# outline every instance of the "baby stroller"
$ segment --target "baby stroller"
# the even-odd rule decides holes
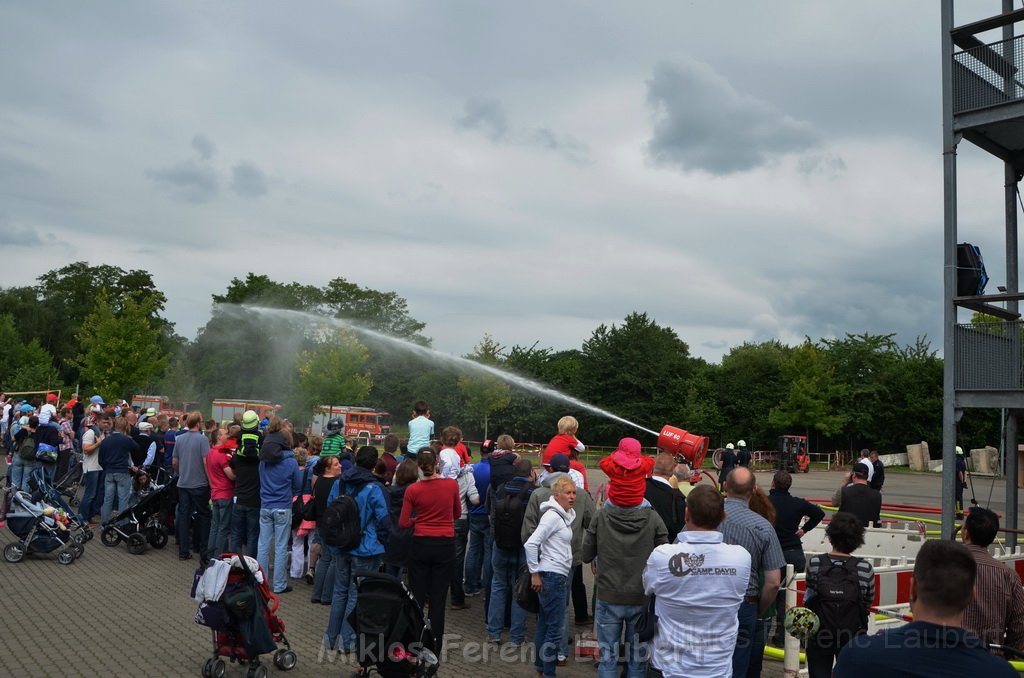
[[[83,478],[82,463],[82,459],[83,455],[77,452],[72,452],[67,471],[58,479],[53,484],[54,487],[70,506],[74,507],[78,507],[79,503],[79,499],[78,495]]]
[[[177,478],[173,477],[164,485],[151,484],[149,493],[127,508],[114,514],[101,532],[101,542],[111,548],[126,540],[129,553],[136,555],[142,554],[148,545],[156,549],[163,549],[168,541],[168,530],[166,526],[166,518],[171,494],[176,487]]]
[[[213,637],[213,656],[207,659],[202,668],[202,678],[222,678],[226,671],[226,662],[220,657],[227,657],[230,662],[248,663],[247,678],[266,678],[269,669],[260,662],[259,655],[273,652],[273,663],[279,670],[290,671],[297,665],[297,654],[291,650],[285,634],[285,623],[276,614],[279,602],[277,596],[272,593],[262,570],[256,560],[246,556],[227,553],[196,570],[192,597],[202,599],[195,618],[196,622],[211,628]]]
[[[348,620],[358,635],[357,653],[360,671],[352,676],[366,676],[373,669],[383,678],[429,678],[438,672],[439,661],[434,651],[434,636],[420,606],[401,580],[389,575],[366,571],[355,572],[358,593],[356,606]]]
[[[57,560],[60,564],[69,565],[77,558],[84,554],[84,546],[74,540],[66,525],[70,517],[65,511],[50,506],[41,501],[33,501],[33,497],[25,492],[12,487],[7,490],[4,502],[6,509],[6,525],[19,540],[6,545],[3,552],[5,561],[13,563],[20,562],[29,554],[46,554],[57,551]]]
[[[67,525],[72,533],[72,539],[81,545],[93,538],[93,531],[87,526],[87,521],[78,514],[65,499],[61,492],[54,486],[49,483],[42,469],[37,468],[30,473],[29,484],[32,491],[32,500],[41,501],[55,508],[62,509],[68,516]]]

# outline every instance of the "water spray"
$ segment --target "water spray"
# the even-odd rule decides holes
[[[243,310],[251,311],[265,316],[301,322],[305,324],[331,325],[349,330],[382,343],[388,344],[418,355],[434,359],[441,359],[462,367],[483,372],[523,389],[548,398],[558,400],[587,411],[643,431],[653,436],[660,436],[657,432],[605,410],[527,378],[465,358],[448,354],[370,329],[340,318],[328,317],[306,312],[253,305],[217,304],[217,307],[229,312]],[[703,454],[699,459],[703,462]]]

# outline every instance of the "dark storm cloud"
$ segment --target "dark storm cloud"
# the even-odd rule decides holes
[[[678,167],[684,170],[702,170],[715,174],[724,175],[758,168],[785,154],[803,151],[818,146],[821,140],[809,124],[792,118],[765,101],[738,91],[721,75],[705,64],[691,60],[671,63],[663,62],[656,66],[648,85],[647,103],[656,113],[653,134],[646,147],[651,158],[658,164]]]
[[[480,97],[471,97],[465,101],[462,115],[455,120],[456,129],[471,131],[479,131],[493,143],[536,148],[558,152],[573,162],[582,163],[589,159],[589,149],[587,145],[566,135],[560,134],[546,127],[542,127],[519,131],[511,128],[502,103],[499,99]]]
[[[210,160],[216,151],[216,147],[213,141],[204,135],[202,134],[196,134],[193,138],[191,143],[192,147],[199,155],[202,160]]]
[[[239,195],[247,197],[258,197],[266,194],[269,190],[267,177],[261,169],[250,161],[242,161],[232,169],[231,189]]]
[[[215,170],[208,166],[190,160],[178,164],[159,169],[146,171],[146,176],[170,194],[176,200],[198,204],[207,203],[218,195],[220,188],[220,178]]]
[[[456,119],[455,123],[457,128],[465,130],[478,130],[493,142],[503,141],[508,129],[507,118],[500,100],[483,97],[471,97],[465,102],[462,116]]]

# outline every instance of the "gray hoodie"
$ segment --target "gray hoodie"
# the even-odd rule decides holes
[[[479,502],[479,493],[476,486],[472,465],[466,463],[459,471],[457,479],[460,495],[462,512],[460,520],[468,520],[468,507]]]
[[[657,512],[650,508],[625,508],[610,506],[597,511],[583,538],[582,551],[582,562],[597,561],[596,590],[597,598],[611,604],[630,605],[642,605],[646,601],[642,579],[642,574],[649,556],[657,546],[668,543],[667,528]]]
[[[574,567],[581,564],[581,550],[584,533],[590,524],[595,510],[595,504],[590,494],[582,489],[578,489],[574,510],[576,514],[571,526],[572,530],[572,563]],[[524,515],[521,537],[524,544],[535,530],[539,522],[541,514],[541,504],[552,497],[551,485],[560,477],[569,475],[563,472],[553,472],[545,475],[542,482],[542,487],[537,488],[532,494]]]

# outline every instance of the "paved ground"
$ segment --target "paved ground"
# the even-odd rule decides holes
[[[14,564],[0,562],[3,583],[0,610],[5,630],[0,635],[0,647],[6,675],[44,677],[119,675],[144,676],[198,676],[212,644],[209,632],[192,621],[196,606],[188,596],[196,561],[179,562],[173,543],[163,551],[150,550],[139,556],[131,556],[123,545],[107,549],[96,538],[87,545],[85,555],[70,566],[61,566],[49,555]],[[513,655],[481,657],[479,642],[484,638],[482,601],[474,597],[471,610],[448,613],[448,630],[460,645],[449,649],[441,676],[533,676],[532,664]],[[326,622],[329,607],[309,604],[309,585],[296,581],[294,592],[282,596],[280,614],[287,624],[288,636],[300,660],[293,676],[348,676],[349,668],[340,660],[320,659],[320,641]],[[937,504],[938,477],[890,473],[886,488],[886,501]],[[840,474],[817,472],[796,477],[793,492],[805,496],[828,496],[841,479]],[[559,675],[591,678],[595,669],[588,659],[577,659],[559,671]],[[766,661],[764,676],[782,676],[781,663]],[[9,530],[0,530],[0,547],[15,539]],[[596,490],[603,475],[591,471],[592,488]],[[242,668],[231,666],[228,676],[245,676]],[[770,476],[758,473],[759,482],[767,484]],[[1001,481],[994,494],[1002,499]],[[588,572],[588,589],[593,585]],[[574,634],[584,630],[573,626]]]

